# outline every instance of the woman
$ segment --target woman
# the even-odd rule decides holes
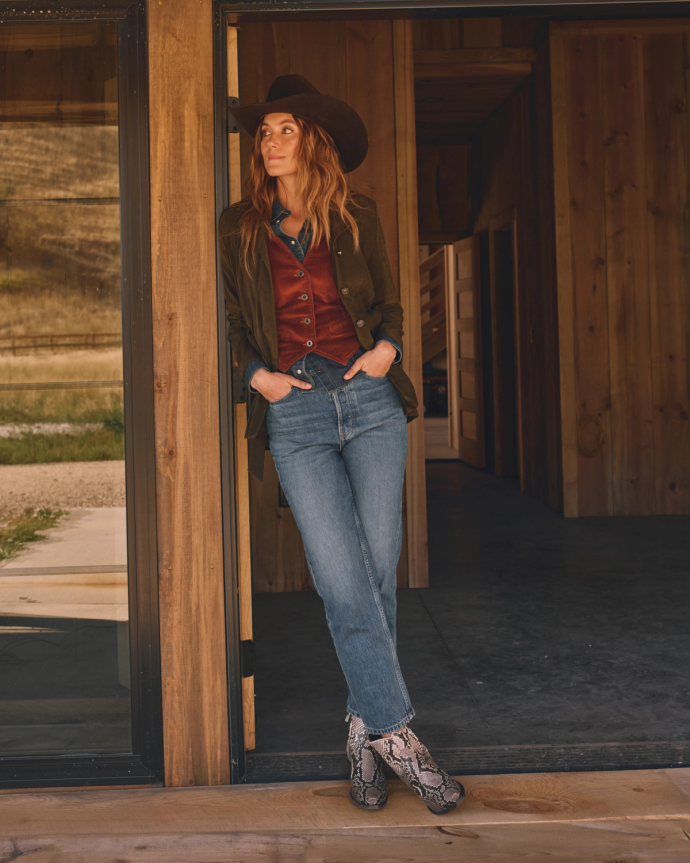
[[[387,763],[423,800],[438,815],[454,809],[464,797],[464,788],[438,767],[407,725],[414,715],[396,655],[395,610],[396,569],[402,538],[402,489],[407,447],[406,422],[417,416],[415,390],[402,369],[402,312],[392,280],[381,227],[373,200],[349,194],[344,175],[362,163],[368,148],[367,132],[357,113],[343,102],[320,93],[302,76],[281,76],[273,82],[265,103],[229,110],[254,137],[249,176],[249,197],[223,212],[219,228],[223,274],[234,355],[253,395],[247,424],[251,470],[261,477],[266,441],[272,453],[281,484],[300,530],[314,584],[324,601],[328,623],[349,688],[347,753],[352,766],[352,802],[365,809],[381,809],[388,798],[382,764]]]

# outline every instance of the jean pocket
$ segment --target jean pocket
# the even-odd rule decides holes
[[[282,404],[291,398],[291,396],[300,388],[292,386],[289,392],[285,396],[273,401],[268,401],[268,405],[271,406]]]
[[[375,381],[379,381],[383,380],[387,378],[387,374],[381,375],[372,375],[368,373],[363,369],[361,369],[356,376],[360,376],[366,379],[370,379]]]

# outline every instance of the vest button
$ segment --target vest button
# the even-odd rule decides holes
[[[304,321],[305,324],[309,324],[311,323],[311,319],[310,318],[306,318]]]
[[[341,293],[346,296],[349,292],[349,288],[345,287],[341,289]]]
[[[309,340],[310,341],[307,341],[306,345],[309,347],[313,346],[313,341]]]
[[[358,327],[363,327],[364,325],[364,321],[360,319],[356,323]]]
[[[302,277],[304,276],[304,272],[303,271],[299,271],[297,275],[299,276],[297,277]]]
[[[301,297],[302,300],[306,300],[308,299],[308,295],[306,294],[302,294]]]

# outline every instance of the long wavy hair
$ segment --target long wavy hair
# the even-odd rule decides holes
[[[347,207],[353,200],[347,185],[338,151],[330,135],[318,124],[306,118],[295,116],[295,122],[301,132],[297,155],[298,165],[296,195],[302,199],[306,225],[311,233],[311,244],[318,245],[324,237],[329,247],[331,236],[329,214],[334,211],[338,213],[352,232],[355,248],[359,248],[359,232],[357,224]],[[277,179],[267,173],[261,151],[262,132],[261,125],[256,133],[250,160],[247,189],[250,205],[244,214],[239,226],[245,267],[249,272],[249,258],[255,256],[256,244],[259,231],[262,225],[270,232],[271,228],[272,204],[277,192]]]

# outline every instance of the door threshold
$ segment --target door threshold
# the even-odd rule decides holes
[[[638,769],[661,769],[690,766],[690,741],[646,742],[551,745],[526,745],[435,749],[433,754],[439,765],[453,775],[481,775],[515,773],[546,773]],[[344,752],[308,752],[246,753],[246,770],[244,780],[249,783],[332,780],[348,779],[350,774],[349,762]]]

